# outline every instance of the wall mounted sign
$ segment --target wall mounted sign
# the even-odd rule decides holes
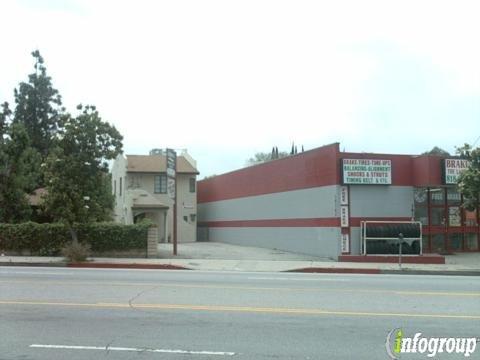
[[[340,189],[340,204],[343,205],[348,205],[348,187],[346,186],[341,186]]]
[[[340,213],[341,227],[348,227],[349,225],[349,213],[348,206],[341,206],[340,209]]]
[[[457,184],[461,172],[468,168],[470,164],[469,160],[461,159],[445,159],[443,162],[443,166],[444,184]]]
[[[167,185],[167,192],[169,195],[171,199],[175,199],[176,195],[176,185],[175,187],[176,179],[176,152],[172,149],[168,149],[167,147],[166,154],[166,161]]]
[[[341,234],[341,252],[344,253],[349,253],[349,235],[347,234]]]
[[[390,185],[392,181],[391,176],[392,169],[391,160],[373,159],[342,159],[342,170],[343,184],[374,185]]]

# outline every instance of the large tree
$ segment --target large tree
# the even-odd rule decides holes
[[[450,153],[443,149],[437,146],[435,146],[429,151],[425,151],[427,152],[422,153],[422,155],[431,155],[446,156],[450,156]]]
[[[459,189],[464,197],[464,206],[469,210],[478,209],[480,194],[480,147],[474,148],[468,144],[456,149],[461,158],[469,160],[470,164],[468,168],[461,173],[458,184]]]
[[[35,62],[34,72],[28,76],[28,82],[20,82],[18,89],[14,89],[15,102],[16,104],[14,114],[13,123],[23,124],[30,139],[31,145],[34,148],[45,158],[48,154],[57,131],[61,115],[64,111],[59,93],[52,85],[51,77],[48,76],[43,58],[38,50],[31,52]]]
[[[102,120],[94,106],[79,107],[80,113],[77,117],[66,115],[63,119],[56,140],[56,146],[50,153],[44,165],[44,171],[47,182],[47,195],[44,203],[46,211],[57,221],[63,222],[70,227],[73,242],[77,241],[75,223],[109,220],[114,200],[111,192],[107,161],[115,158],[122,150],[122,137],[115,127]]]
[[[290,155],[286,152],[282,152],[284,151],[278,152],[278,149],[274,156],[274,151],[271,153],[260,152],[256,153],[253,157],[249,158],[246,162],[246,166],[250,166],[262,163],[276,159],[283,158],[288,156]]]
[[[16,123],[12,124],[10,120],[12,113],[9,108],[8,103],[4,103],[0,112],[0,222],[19,222],[28,220],[30,213],[30,209],[26,195],[34,189],[38,180],[40,156],[36,150],[30,147],[30,141],[27,133],[22,124]]]

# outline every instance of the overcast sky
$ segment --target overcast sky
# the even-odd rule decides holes
[[[33,69],[31,50],[39,49],[45,59],[48,72],[71,112],[79,102],[96,105],[104,119],[114,124],[123,133],[125,153],[146,155],[151,148],[186,148],[197,161],[201,176],[217,174],[242,167],[255,152],[270,151],[273,145],[289,152],[292,142],[309,149],[337,141],[345,151],[417,154],[437,146],[451,152],[464,142],[473,143],[480,135],[480,1],[365,1],[242,0],[194,1],[1,0],[0,5],[0,101],[13,102],[13,90]]]

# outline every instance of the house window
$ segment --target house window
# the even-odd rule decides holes
[[[116,197],[116,180],[114,180],[113,193]]]
[[[189,185],[190,193],[195,193],[196,189],[196,179],[194,178],[190,178],[189,181]]]
[[[122,177],[120,177],[119,182],[119,196],[122,196]]]
[[[154,193],[166,194],[167,192],[167,178],[166,174],[161,174],[163,175],[155,175],[154,180]]]

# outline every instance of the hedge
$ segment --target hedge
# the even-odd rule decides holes
[[[0,253],[6,252],[23,253],[27,253],[38,256],[54,256],[59,255],[63,246],[67,243],[71,241],[70,231],[66,225],[59,223],[48,223],[42,224],[31,222],[16,224],[0,224]],[[78,236],[79,242],[83,243],[90,244],[92,252],[123,251],[142,249],[147,249],[147,238],[148,228],[151,224],[147,222],[131,225],[126,225],[115,223],[102,223],[80,224],[75,226]]]

